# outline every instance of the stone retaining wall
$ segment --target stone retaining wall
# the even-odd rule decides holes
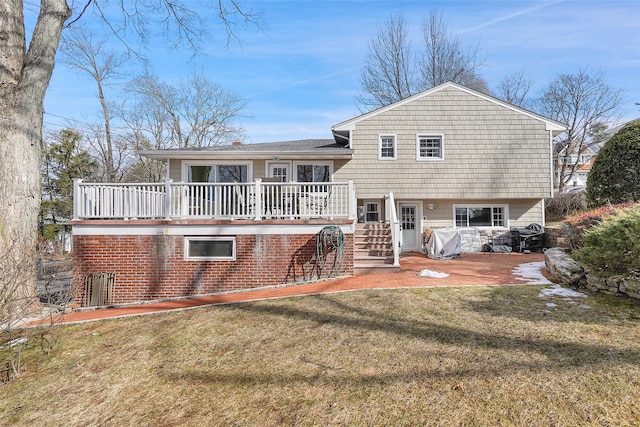
[[[592,291],[605,291],[624,294],[633,298],[640,299],[640,277],[612,276],[607,277],[601,276],[587,270],[578,262],[572,259],[566,249],[558,248],[550,248],[545,253],[545,263],[547,271],[554,276],[564,284],[575,287],[582,288]]]

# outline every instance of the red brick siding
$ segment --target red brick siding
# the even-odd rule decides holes
[[[113,272],[117,275],[113,303],[120,303],[216,293],[228,291],[298,282],[312,278],[327,277],[327,272],[315,265],[316,234],[271,235],[236,235],[236,260],[185,260],[184,255],[184,236],[160,235],[125,236],[99,235],[74,235],[74,267],[75,303],[82,303],[84,278],[90,273]],[[344,273],[353,274],[353,236],[348,233],[345,237],[345,258]],[[334,254],[329,252],[325,263],[331,267]]]

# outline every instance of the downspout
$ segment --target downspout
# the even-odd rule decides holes
[[[550,173],[551,177],[550,184],[550,197],[554,197],[554,187],[555,169],[556,165],[555,165],[553,160],[554,156],[553,141],[554,137],[553,132],[552,130],[549,130],[549,149],[550,147],[549,153],[550,161],[549,159],[550,169]]]

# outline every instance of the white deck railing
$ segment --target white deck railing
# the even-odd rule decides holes
[[[85,183],[80,180],[74,180],[74,219],[164,219],[168,220],[190,218],[227,219],[251,219],[258,220],[272,218],[300,219],[317,218],[355,218],[355,195],[353,182],[301,183],[285,183],[263,182],[258,178],[254,183],[198,183],[165,181],[165,183]]]

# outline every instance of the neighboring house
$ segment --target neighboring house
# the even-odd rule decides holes
[[[389,265],[398,266],[398,251],[422,251],[424,232],[430,228],[479,229],[489,234],[535,223],[544,224],[544,199],[553,196],[552,139],[567,128],[562,124],[453,83],[446,83],[404,100],[332,126],[333,139],[247,144],[188,149],[142,151],[142,155],[167,162],[168,182],[157,184],[75,184],[74,241],[77,289],[89,273],[116,272],[116,285],[109,301],[118,302],[196,295],[295,282],[321,277],[339,261],[342,274],[354,274],[372,258],[390,256]],[[75,294],[78,302],[88,299],[85,291]]]
[[[585,187],[587,182],[587,178],[598,152],[599,153],[600,145],[595,145],[584,147],[581,153],[577,153],[577,150],[567,155],[564,150],[559,153],[556,168],[556,182],[559,182],[562,166],[564,163],[567,171],[568,171],[575,166],[575,169],[572,175],[566,174],[566,181],[564,186],[565,190],[577,187]]]
[[[596,158],[601,148],[619,131],[630,122],[626,122],[609,128],[594,141],[589,141],[590,145],[583,147],[580,153],[576,146],[569,154],[566,153],[567,147],[561,149],[557,156],[555,180],[556,186],[560,180],[561,171],[563,163],[566,165],[565,170],[565,180],[564,187],[565,191],[576,191],[571,188],[584,188],[587,183],[587,179]],[[575,170],[572,176],[570,173],[575,164]]]

